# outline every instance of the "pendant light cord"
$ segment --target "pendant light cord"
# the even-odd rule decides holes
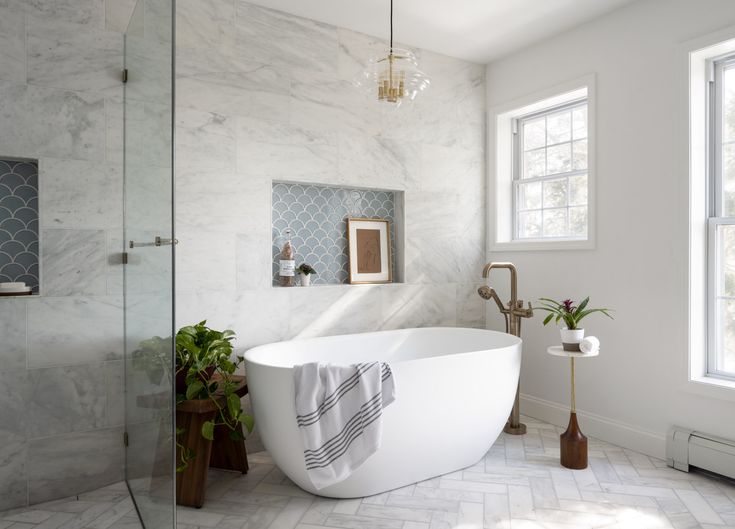
[[[393,0],[390,0],[390,50],[392,54],[393,48]]]

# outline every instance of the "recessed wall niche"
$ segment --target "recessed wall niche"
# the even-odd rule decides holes
[[[34,294],[39,292],[39,235],[38,162],[33,160],[17,160],[0,157],[0,282],[23,282],[32,289]]]
[[[287,230],[291,229],[291,239],[296,255],[296,264],[307,263],[316,269],[316,273],[312,278],[312,285],[347,284],[349,279],[349,263],[346,219],[350,217],[384,219],[390,220],[393,282],[403,282],[403,191],[398,191],[283,182],[274,182],[272,188],[272,275],[274,287],[279,285],[278,257],[287,238]]]

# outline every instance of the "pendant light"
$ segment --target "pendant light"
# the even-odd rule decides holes
[[[376,57],[370,59],[365,69],[354,83],[378,100],[398,107],[405,101],[413,101],[420,92],[428,88],[431,80],[418,68],[418,62],[414,53],[408,50],[393,48],[393,0],[390,0],[390,44],[387,50]]]

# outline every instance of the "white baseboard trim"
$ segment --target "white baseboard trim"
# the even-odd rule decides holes
[[[589,412],[577,409],[581,429],[585,434],[616,445],[662,459],[666,458],[666,434],[648,431],[635,426]],[[521,414],[562,427],[567,426],[569,419],[569,407],[526,394],[521,393]]]

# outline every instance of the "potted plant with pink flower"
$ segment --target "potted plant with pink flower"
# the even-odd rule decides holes
[[[594,313],[601,313],[612,319],[614,318],[610,314],[610,309],[602,308],[588,308],[589,298],[587,296],[579,305],[575,306],[574,301],[569,299],[560,302],[547,298],[540,298],[541,306],[536,307],[549,313],[543,321],[544,326],[553,320],[557,323],[563,322],[566,327],[560,330],[562,344],[564,351],[579,351],[579,343],[584,339],[584,328],[580,328],[579,323],[587,316]]]

